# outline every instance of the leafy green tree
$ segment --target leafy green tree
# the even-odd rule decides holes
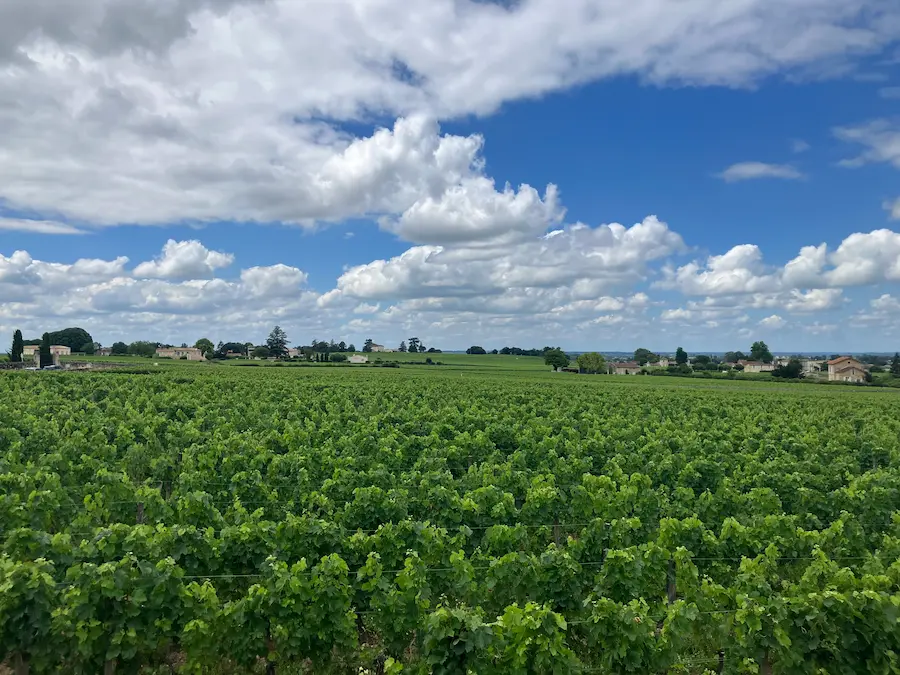
[[[81,328],[73,327],[75,328],[67,328],[60,331],[52,332],[50,334],[51,345],[68,346],[73,352],[78,351],[88,342],[93,342],[93,338],[88,332]]]
[[[477,354],[482,355],[487,353],[483,347],[479,346],[472,346],[466,350],[466,354],[472,355]]]
[[[200,350],[203,355],[208,358],[212,357],[215,351],[215,348],[211,340],[205,338],[201,338],[195,343],[194,347]]]
[[[746,358],[745,354],[740,351],[730,351],[725,353],[724,362],[729,363],[736,363],[741,360],[745,360]]]
[[[132,355],[141,356],[147,358],[151,358],[155,356],[158,347],[157,343],[152,343],[148,341],[136,341],[127,346],[127,354]]]
[[[357,351],[355,346],[352,342],[347,348],[346,352],[347,351],[352,353]]]
[[[32,561],[15,561],[3,555],[0,559],[0,658],[7,656],[17,675],[23,675],[29,672],[31,661],[36,660],[36,666],[44,666],[43,670],[47,671],[48,663],[40,664],[41,659],[48,660],[48,647],[54,642],[51,636],[52,613],[57,604],[57,585],[53,577],[53,564],[43,559]]]
[[[330,354],[330,362],[344,362],[347,360],[347,356],[344,353],[337,352]]]
[[[252,358],[266,359],[271,356],[271,350],[266,346],[262,345],[254,348],[251,354]]]
[[[128,345],[125,343],[120,341],[118,342],[114,342],[111,348],[111,355],[124,355],[128,353]]]
[[[676,364],[679,365],[688,364],[688,355],[686,351],[682,347],[678,347],[676,351],[675,360]]]
[[[595,352],[581,354],[576,358],[576,362],[580,370],[590,373],[604,373],[606,369],[606,365],[605,358],[600,354]]]
[[[362,350],[364,353],[368,353],[372,352],[372,346],[374,342],[371,338],[367,338],[364,343],[364,346]]]
[[[408,351],[411,353],[418,353],[420,350],[419,346],[420,342],[419,338],[415,337],[411,337],[408,341]]]
[[[266,344],[271,355],[277,357],[285,356],[287,353],[289,341],[285,332],[281,327],[276,325],[271,332],[266,340]]]
[[[340,341],[337,346],[337,350],[340,352],[346,352],[347,350],[347,345],[344,341]]]
[[[751,347],[750,359],[756,361],[761,361],[765,363],[771,363],[774,358],[766,343],[763,341],[755,341]]]
[[[560,368],[564,368],[568,366],[570,361],[569,357],[559,348],[554,348],[545,352],[544,357],[545,365],[549,365],[555,369]]]
[[[642,366],[652,362],[654,363],[659,361],[659,356],[645,348],[637,348],[634,353],[633,360],[640,364]]]
[[[21,330],[16,329],[14,333],[10,352],[9,354],[11,362],[22,362],[23,358],[24,344]]]
[[[407,346],[405,341],[401,341],[401,342],[398,349],[399,352],[407,352]]]
[[[803,368],[801,362],[797,359],[792,359],[786,364],[780,365],[775,368],[772,373],[773,377],[792,379],[798,379],[802,377],[803,373]]]
[[[40,347],[39,354],[39,364],[41,368],[48,366],[53,365],[53,360],[51,350],[51,341],[49,333],[44,333]]]
[[[896,377],[900,377],[900,353],[895,353],[895,354],[890,364],[890,372],[892,376]]]
[[[707,355],[696,355],[693,360],[695,364],[699,364],[703,366],[709,365],[712,361],[711,357]]]

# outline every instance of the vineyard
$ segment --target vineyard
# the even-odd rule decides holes
[[[0,660],[15,673],[539,673],[670,673],[888,674],[900,672],[900,403],[895,392],[802,386],[673,386],[635,383],[659,378],[507,377],[399,369],[173,368],[157,373],[8,373],[0,377]]]

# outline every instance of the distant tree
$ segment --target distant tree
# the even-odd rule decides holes
[[[605,372],[606,368],[605,358],[600,354],[596,352],[580,354],[575,360],[580,370],[594,374]]]
[[[147,341],[136,341],[127,346],[127,354],[132,355],[141,356],[149,358],[155,356],[158,345]]]
[[[266,345],[271,355],[277,357],[285,356],[287,353],[289,341],[286,333],[280,326],[276,325],[269,335],[266,341]]]
[[[411,337],[408,341],[408,351],[411,353],[417,353],[421,350],[419,348],[420,342],[419,338],[415,337]]]
[[[357,351],[355,346],[352,342],[347,348],[347,351],[350,352],[355,352]]]
[[[765,363],[771,363],[774,358],[766,343],[763,341],[756,341],[751,347],[750,359],[756,361],[761,361]]]
[[[686,351],[682,347],[678,347],[676,351],[675,360],[676,364],[679,365],[688,364],[688,355]]]
[[[271,356],[271,350],[266,346],[262,345],[254,348],[251,354],[253,358],[267,359]]]
[[[346,342],[342,341],[338,343],[337,347],[339,352],[345,352],[347,351],[347,347]]]
[[[508,355],[512,352],[511,351],[510,347],[505,347],[499,350],[499,354],[504,355]]]
[[[645,365],[652,362],[654,363],[659,361],[659,357],[648,349],[644,348],[637,348],[634,353],[633,360],[637,362],[641,365]]]
[[[802,377],[803,373],[803,367],[801,362],[797,359],[790,359],[787,364],[780,365],[775,368],[772,373],[773,377],[792,379],[798,379]]]
[[[707,355],[698,355],[693,358],[695,364],[699,364],[700,365],[705,366],[709,365],[712,361],[711,357]]]
[[[91,355],[95,354],[96,350],[95,343],[92,341],[83,345],[79,351],[87,355]]]
[[[49,334],[52,345],[67,346],[73,351],[79,351],[82,346],[89,342],[93,342],[93,339],[89,333],[83,329],[75,327],[76,328],[67,328],[60,331],[52,332]]]
[[[570,361],[568,356],[559,348],[552,348],[544,352],[544,360],[546,365],[549,365],[555,369],[560,368],[564,368],[568,366]]]
[[[40,347],[39,354],[39,364],[41,368],[51,365],[53,365],[53,360],[51,352],[51,339],[49,333],[44,333]]]
[[[896,377],[900,377],[900,353],[895,353],[895,354],[890,364],[890,372],[892,376]]]
[[[741,364],[739,363],[734,366],[734,370],[737,371],[742,371],[746,368]]]
[[[730,351],[725,353],[724,360],[727,363],[736,363],[741,360],[745,360],[746,358],[745,354],[740,351]]]
[[[368,353],[372,352],[372,346],[374,343],[372,339],[371,338],[367,338],[364,343],[364,346],[362,350],[364,353]]]
[[[442,353],[442,350],[431,347],[427,351],[427,353]]]
[[[466,354],[472,355],[477,354],[481,355],[486,354],[486,350],[480,346],[472,346],[466,350]]]
[[[21,331],[17,329],[14,332],[11,348],[9,355],[11,362],[22,362],[23,359],[24,345],[23,337]]]
[[[128,353],[128,345],[123,342],[119,341],[120,342],[114,342],[111,348],[111,354],[116,355],[124,355]]]
[[[492,352],[489,352],[493,355],[498,355],[498,351],[496,348],[490,351]]]
[[[345,354],[336,352],[330,355],[330,362],[343,362],[347,360],[347,356]]]
[[[400,346],[399,344],[398,351],[401,352],[407,352],[407,345],[405,341],[401,341]]]
[[[203,355],[208,358],[212,357],[215,351],[215,348],[211,340],[207,338],[201,338],[195,343],[194,347],[200,350]]]

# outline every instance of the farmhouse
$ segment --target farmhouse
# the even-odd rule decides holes
[[[206,360],[201,350],[197,348],[187,347],[180,348],[158,348],[156,351],[156,356],[162,358],[167,358],[194,361],[199,361]]]
[[[381,353],[389,353],[395,351],[380,344],[372,343],[371,346],[371,351]]]
[[[104,356],[104,357],[113,355],[112,354],[112,348],[108,347],[104,347],[106,348],[101,348],[96,351],[94,355],[100,356]]]
[[[828,381],[857,382],[865,382],[867,371],[865,365],[849,356],[843,356],[827,362],[828,370]]]
[[[360,355],[352,355],[348,358],[348,362],[352,364],[363,364],[368,363],[368,357]]]
[[[56,356],[69,356],[72,352],[71,348],[67,346],[53,345],[50,348],[51,355]],[[40,350],[40,345],[25,345],[23,349],[23,356],[32,356]]]
[[[774,371],[775,366],[771,363],[767,363],[760,361],[739,360],[738,364],[743,366],[745,373],[753,373],[770,372]]]
[[[612,374],[621,375],[632,375],[641,373],[641,368],[640,364],[634,361],[630,361],[628,362],[619,362],[610,364],[610,370]]]

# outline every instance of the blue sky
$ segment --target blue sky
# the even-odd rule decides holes
[[[28,335],[72,325],[84,326],[99,340],[262,340],[276,322],[298,343],[327,337],[359,343],[368,337],[390,345],[412,335],[444,349],[559,344],[571,349],[727,350],[764,338],[775,351],[893,351],[900,318],[900,7],[880,0],[814,0],[787,13],[780,3],[760,0],[724,8],[705,0],[643,2],[641,11],[607,0],[525,0],[508,8],[462,0],[411,2],[338,0],[310,16],[291,0],[229,0],[214,7],[204,0],[171,0],[158,22],[145,0],[95,0],[79,13],[64,17],[50,0],[14,0],[7,10],[15,30],[0,34],[0,125],[9,130],[0,144],[0,333],[22,328]]]

